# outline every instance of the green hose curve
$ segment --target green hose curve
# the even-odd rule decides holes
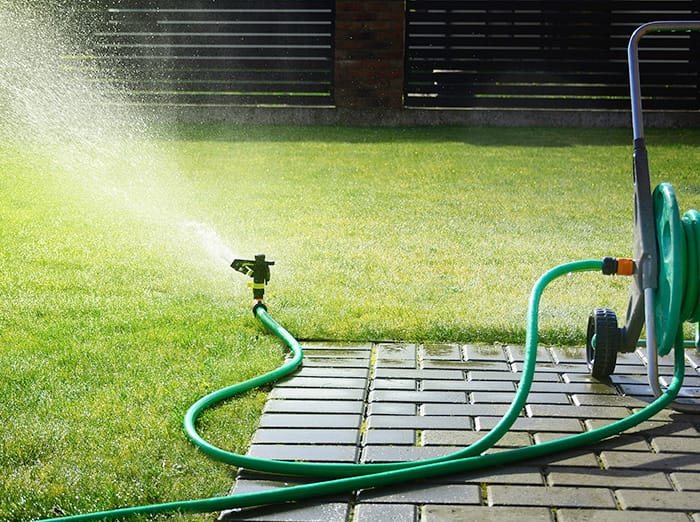
[[[541,297],[545,287],[555,279],[571,272],[601,270],[602,261],[588,260],[564,264],[545,273],[534,286],[530,296],[527,318],[526,346],[522,380],[512,406],[494,429],[474,444],[458,452],[436,459],[387,465],[381,464],[335,464],[293,463],[254,458],[231,453],[207,443],[197,432],[195,426],[198,415],[213,405],[250,389],[276,380],[294,371],[302,361],[302,351],[297,341],[260,306],[256,311],[256,316],[292,350],[292,358],[276,370],[242,383],[225,388],[202,398],[189,409],[185,418],[185,429],[195,444],[212,457],[249,469],[285,474],[339,477],[332,480],[262,492],[133,507],[51,519],[57,521],[109,520],[142,514],[174,512],[200,513],[280,503],[399,483],[459,472],[474,471],[494,466],[505,465],[586,445],[622,432],[650,418],[672,402],[682,387],[684,365],[683,338],[676,342],[674,376],[666,392],[646,407],[624,419],[598,429],[545,443],[486,455],[479,454],[494,445],[508,430],[516,420],[525,404],[533,378],[538,340],[538,314]]]

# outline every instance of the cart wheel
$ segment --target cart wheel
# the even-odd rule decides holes
[[[615,312],[609,309],[598,308],[589,316],[587,330],[586,357],[592,375],[599,379],[606,379],[615,369],[617,353],[622,346],[622,337]]]

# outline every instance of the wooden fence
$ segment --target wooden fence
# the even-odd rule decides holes
[[[440,108],[609,111],[629,111],[626,47],[631,31],[644,22],[660,19],[700,19],[700,0],[405,0],[345,0],[89,0],[91,18],[94,22],[92,60],[109,69],[134,102],[177,106],[386,108],[395,111],[404,108]],[[645,110],[700,111],[700,33],[685,33],[652,35],[643,40],[640,55]]]
[[[181,0],[115,0],[102,3],[109,7],[95,8],[91,14],[95,29],[92,45],[100,65],[108,69],[134,101],[152,104],[333,106],[334,0],[197,0],[185,2]]]
[[[498,0],[407,0],[407,34],[404,101],[408,107],[439,107],[525,109],[629,109],[626,45],[632,31],[642,23],[658,19],[688,20],[700,18],[700,1],[696,0],[520,0],[516,1]],[[645,37],[640,48],[641,74],[645,109],[668,110],[700,110],[700,35],[688,33],[666,34]]]

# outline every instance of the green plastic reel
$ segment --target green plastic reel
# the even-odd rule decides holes
[[[672,185],[663,182],[654,190],[653,201],[659,257],[659,274],[655,305],[656,337],[658,354],[663,356],[669,353],[682,326],[684,321],[697,322],[700,318],[700,265],[700,212],[690,209],[681,219],[676,198]]]

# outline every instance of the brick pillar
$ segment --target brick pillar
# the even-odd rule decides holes
[[[335,105],[340,108],[402,108],[404,66],[404,25],[405,13],[404,0],[362,0],[356,1],[338,0],[336,4],[335,43]]]

